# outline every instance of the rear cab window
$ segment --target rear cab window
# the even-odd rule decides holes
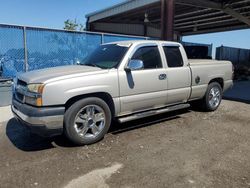
[[[168,67],[172,68],[177,67],[183,67],[184,64],[182,56],[180,49],[180,47],[178,46],[163,46],[163,48],[166,59],[168,66]]]

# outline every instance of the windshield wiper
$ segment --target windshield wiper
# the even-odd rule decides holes
[[[98,67],[96,64],[88,63],[84,64],[80,64],[82,65],[95,67]]]
[[[88,63],[84,64],[80,64],[83,65],[95,67],[102,68],[100,69],[104,69],[106,68],[99,65],[91,63]]]

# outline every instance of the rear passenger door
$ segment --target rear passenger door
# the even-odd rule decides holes
[[[121,115],[132,113],[162,106],[166,103],[167,97],[167,89],[166,70],[162,62],[162,58],[159,51],[158,45],[149,45],[145,46],[145,45],[136,47],[129,58],[129,59],[142,60],[144,65],[144,68],[140,70],[133,70],[129,72],[124,71],[123,69],[119,71],[120,93],[121,111]]]
[[[167,72],[167,78],[168,84],[167,82],[168,87],[167,92],[167,103],[170,104],[175,104],[185,102],[187,101],[190,95],[191,89],[190,84],[191,86],[191,74],[189,66],[184,62],[183,56],[185,52],[181,50],[184,50],[178,44],[174,44],[170,45],[162,45],[166,61],[168,66],[166,70]]]

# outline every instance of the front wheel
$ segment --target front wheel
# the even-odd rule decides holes
[[[86,98],[76,102],[68,108],[65,114],[64,121],[64,131],[69,140],[73,142],[78,145],[83,145],[92,144],[102,139],[107,132],[110,126],[111,122],[111,112],[106,102],[99,98],[92,97],[90,98]]]
[[[211,83],[208,86],[206,94],[203,100],[203,106],[206,111],[215,111],[219,106],[221,102],[222,98],[222,89],[219,83],[215,82]]]

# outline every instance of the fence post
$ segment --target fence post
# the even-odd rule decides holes
[[[29,71],[28,70],[28,60],[27,47],[27,43],[26,32],[26,28],[24,25],[23,30],[23,36],[24,50],[24,58],[25,68],[25,72]]]
[[[238,58],[237,56],[238,60],[237,64],[239,65],[240,63],[240,57],[241,49],[238,49]]]
[[[223,52],[224,54],[224,48],[223,50],[224,46],[222,45],[221,44],[220,56],[220,60],[221,60],[225,59],[223,58],[224,56]]]
[[[101,44],[105,43],[104,42],[104,34],[102,32],[101,37]]]
[[[213,60],[213,43],[211,43],[210,48],[210,54],[209,54],[212,58]],[[215,53],[216,53],[216,52],[215,51]]]

